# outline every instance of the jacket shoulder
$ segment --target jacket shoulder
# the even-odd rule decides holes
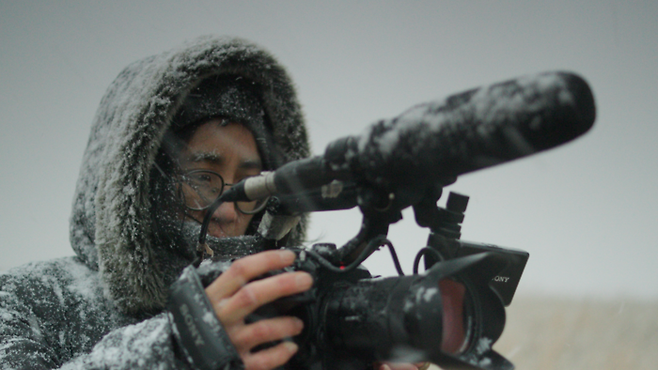
[[[92,270],[76,257],[66,257],[47,261],[34,262],[9,270],[0,276],[0,337],[15,343],[24,343],[30,347],[33,354],[39,352],[34,346],[45,349],[41,353],[49,358],[47,362],[61,363],[79,354],[88,352],[106,333],[122,324],[126,319],[122,317],[103,293],[103,289],[97,271]]]
[[[33,308],[61,305],[87,300],[95,300],[102,299],[102,288],[97,271],[92,270],[76,257],[65,257],[51,260],[32,262],[12,269],[0,275],[0,288],[3,292],[12,294],[31,303]]]

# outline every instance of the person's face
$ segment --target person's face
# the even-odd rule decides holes
[[[221,120],[213,119],[198,127],[179,159],[180,166],[184,172],[196,170],[206,170],[215,172],[221,175],[226,184],[234,184],[247,177],[258,175],[262,169],[262,164],[253,135],[243,125],[236,123],[230,123],[221,127]],[[223,203],[214,213],[208,229],[208,234],[220,238],[244,235],[252,216],[241,212],[236,208],[234,203]],[[205,210],[197,211],[193,210],[186,210],[187,214],[202,223],[207,211]]]

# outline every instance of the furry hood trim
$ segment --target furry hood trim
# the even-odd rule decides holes
[[[292,83],[283,67],[267,52],[255,45],[240,39],[211,37],[196,39],[170,51],[135,62],[122,71],[108,89],[95,116],[76,188],[70,226],[70,240],[77,255],[92,269],[99,270],[109,296],[126,313],[158,312],[165,304],[172,273],[176,276],[189,261],[180,261],[180,252],[165,249],[153,244],[153,221],[150,216],[149,175],[162,139],[179,107],[193,88],[209,76],[227,74],[242,76],[260,85],[265,114],[271,123],[274,142],[285,162],[309,156],[309,148],[301,111]],[[299,241],[303,239],[304,225],[299,225],[291,239]]]

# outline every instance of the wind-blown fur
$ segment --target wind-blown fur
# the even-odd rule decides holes
[[[309,150],[302,115],[292,84],[283,68],[265,51],[240,39],[203,37],[186,44],[179,48],[133,63],[124,70],[111,85],[102,100],[94,120],[89,142],[85,152],[75,195],[70,230],[71,244],[78,255],[90,268],[99,270],[107,294],[121,310],[129,314],[160,311],[165,304],[167,288],[176,274],[192,261],[181,258],[182,252],[154,244],[154,225],[150,215],[149,174],[160,146],[160,142],[178,108],[189,92],[205,77],[220,74],[235,74],[251,80],[262,86],[262,98],[266,113],[273,127],[273,138],[285,161],[308,156]],[[291,242],[299,242],[303,238],[304,226],[303,222],[293,233]]]

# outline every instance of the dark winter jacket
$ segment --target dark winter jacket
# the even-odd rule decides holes
[[[293,87],[284,69],[265,51],[240,39],[203,37],[168,52],[133,63],[120,74],[105,94],[94,121],[76,189],[70,228],[71,244],[77,256],[27,264],[0,275],[0,369],[81,368],[126,369],[140,368],[159,369],[188,368],[174,340],[165,308],[169,286],[192,260],[193,253],[182,247],[163,246],[156,242],[154,221],[151,216],[150,175],[163,136],[187,94],[203,79],[213,75],[226,74],[238,75],[257,83],[261,88],[263,106],[277,149],[283,156],[283,162],[307,156],[309,151],[303,120]],[[303,224],[293,231],[292,240],[302,240]]]

